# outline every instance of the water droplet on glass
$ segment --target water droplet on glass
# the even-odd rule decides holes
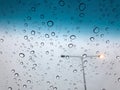
[[[12,87],[8,87],[8,90],[12,90]]]
[[[94,42],[93,41],[96,39],[94,37],[90,37],[90,41]]]
[[[50,54],[49,53],[49,51],[46,51],[46,55]]]
[[[76,73],[77,71],[77,69],[74,69],[73,72]]]
[[[25,17],[28,19],[26,20],[31,20],[31,17],[29,16]]]
[[[55,32],[53,32],[52,31],[51,36],[55,36]]]
[[[83,54],[82,57],[85,58],[87,57],[87,54]]]
[[[61,6],[64,6],[65,4],[66,3],[62,0],[61,0],[57,3]]]
[[[31,7],[31,11],[34,12],[36,11],[36,8],[35,7]]]
[[[28,36],[25,35],[24,38],[26,41],[28,38]]]
[[[44,15],[42,13],[40,16],[41,19],[44,19]]]
[[[84,17],[86,15],[84,13],[80,13],[79,15],[80,17]]]
[[[0,39],[0,42],[3,43],[4,41],[4,39]]]
[[[23,53],[19,53],[19,56],[22,58],[26,57],[25,56],[25,54]]]
[[[116,56],[116,59],[120,59],[120,56]]]
[[[104,34],[101,34],[100,37],[103,38],[104,36]]]
[[[71,35],[70,38],[72,40],[76,39],[76,36],[75,35]]]
[[[30,84],[31,82],[31,80],[27,80],[27,83]]]
[[[11,72],[14,73],[15,73],[15,69],[12,69]]]
[[[69,46],[67,47],[72,48],[73,46],[73,44],[71,43],[67,45]]]
[[[14,76],[17,77],[20,75],[17,73],[15,73]]]
[[[100,29],[99,31],[99,27],[95,27],[93,30],[93,31],[95,34],[99,33]]]
[[[80,3],[79,5],[79,9],[80,11],[84,11],[86,8],[86,4],[84,3]]]
[[[29,54],[34,54],[36,52],[33,50],[29,52],[31,53]]]
[[[118,79],[118,82],[120,82],[120,76]]]
[[[60,76],[58,75],[57,74],[56,79],[60,79]]]
[[[31,32],[31,35],[35,35],[35,31],[33,29]]]
[[[102,90],[107,90],[104,88],[102,88]]]
[[[49,34],[45,34],[45,37],[48,38],[49,38]]]
[[[39,43],[43,46],[44,46],[44,42]]]
[[[57,87],[53,87],[53,90],[57,90]]]
[[[47,26],[50,27],[52,27],[54,24],[54,22],[50,20],[50,21],[47,22]]]
[[[27,88],[27,85],[25,84],[24,83],[23,88]]]
[[[108,40],[107,39],[106,44],[109,44],[111,42]]]

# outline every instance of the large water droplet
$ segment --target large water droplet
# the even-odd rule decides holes
[[[25,54],[23,53],[19,53],[19,56],[22,58],[26,57],[25,56]]]

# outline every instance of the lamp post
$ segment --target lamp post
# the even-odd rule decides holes
[[[83,54],[82,56],[78,56],[66,55],[61,55],[62,58],[68,57],[75,58],[80,58],[82,63],[82,69],[83,73],[82,71],[83,75],[83,80],[84,86],[84,90],[87,90],[86,82],[85,71],[84,67],[84,63],[83,59],[88,58],[96,57],[100,58],[104,58],[104,55],[103,54],[99,55],[95,55],[87,56],[87,54]]]

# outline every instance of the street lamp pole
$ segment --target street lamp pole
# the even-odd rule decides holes
[[[61,55],[62,58],[69,57],[76,58],[80,58],[82,63],[82,69],[83,73],[82,71],[83,75],[83,80],[84,86],[84,90],[87,90],[86,81],[85,71],[84,64],[84,60],[82,59],[87,58],[97,57],[102,58],[104,56],[102,55],[94,55],[88,56],[85,54],[81,55],[83,56],[77,56],[65,55]]]

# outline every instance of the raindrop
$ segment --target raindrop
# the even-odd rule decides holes
[[[57,90],[57,87],[53,87],[53,90]]]
[[[102,88],[102,90],[107,90],[104,88]]]
[[[49,34],[45,34],[45,37],[48,38],[49,38]]]
[[[104,36],[104,34],[101,34],[100,37],[103,38]]]
[[[37,67],[37,64],[33,64],[33,67]]]
[[[73,46],[73,44],[71,43],[67,45],[69,46],[67,47],[72,48]]]
[[[35,12],[36,10],[36,8],[35,7],[31,7],[31,11]]]
[[[26,36],[25,34],[24,39],[27,40],[28,38],[27,34]]]
[[[108,40],[107,39],[106,44],[109,44],[111,42]]]
[[[22,58],[26,57],[25,56],[25,54],[23,53],[19,53],[19,56]]]
[[[51,32],[51,36],[55,36],[55,32]]]
[[[75,35],[71,35],[70,38],[72,40],[76,39],[76,36]]]
[[[34,54],[36,52],[33,50],[29,52],[31,53],[29,54]]]
[[[27,80],[27,83],[30,84],[31,82],[31,80]]]
[[[49,53],[49,51],[46,51],[46,55],[50,54]]]
[[[73,72],[76,73],[77,71],[77,69],[74,69]]]
[[[80,11],[84,11],[86,8],[86,4],[84,3],[80,3],[79,5],[79,9]]]
[[[60,76],[58,75],[57,74],[56,79],[60,79]]]
[[[31,35],[35,35],[35,31],[33,29],[31,32]]]
[[[55,23],[51,20],[47,22],[47,26],[50,27],[52,27],[54,24]]]
[[[99,31],[99,27],[95,27],[93,30],[93,31],[95,34],[99,33],[100,29]]]
[[[12,87],[8,87],[8,90],[12,90]]]
[[[40,16],[41,19],[44,19],[44,15],[42,13]]]
[[[39,43],[43,46],[44,46],[44,42]]]
[[[86,60],[84,60],[84,63],[88,63],[88,61]]]
[[[93,41],[96,39],[94,37],[90,37],[90,41],[94,42]]]
[[[15,73],[15,69],[12,69],[11,72],[14,73]]]
[[[24,23],[24,26],[27,27],[28,27],[28,23]]]
[[[86,15],[84,13],[80,13],[79,15],[80,17],[84,17]]]
[[[69,59],[69,55],[68,56],[67,54],[66,59]]]
[[[61,6],[64,6],[65,4],[66,3],[62,0],[61,0],[57,3]]]
[[[27,85],[25,84],[24,83],[23,88],[27,88]]]
[[[15,73],[14,76],[17,77],[20,75],[17,73]]]
[[[47,84],[50,84],[50,81],[47,81]]]
[[[83,54],[82,57],[85,58],[87,57],[87,54]]]
[[[3,43],[4,41],[4,39],[0,39],[0,42]]]
[[[25,17],[28,19],[26,20],[31,20],[31,17],[29,16]]]
[[[120,56],[116,56],[116,59],[120,59]]]
[[[120,76],[118,79],[118,82],[120,82]]]

